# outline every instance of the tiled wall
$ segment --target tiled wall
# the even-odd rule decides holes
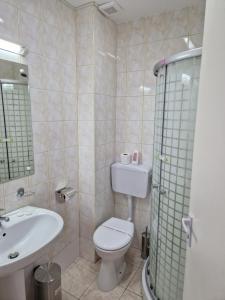
[[[78,212],[79,208],[77,196],[70,202],[63,204],[56,204],[54,196],[54,191],[57,186],[66,182],[73,187],[78,188],[77,178],[78,160],[77,119],[76,72],[75,29],[75,12],[58,0],[24,0],[20,1],[14,0],[0,0],[0,16],[4,21],[0,26],[0,37],[13,42],[17,42],[27,47],[29,52],[27,58],[30,76],[29,80],[32,108],[32,115],[34,140],[35,174],[32,176],[13,181],[0,186],[0,207],[4,207],[7,211],[28,204],[52,209],[60,213],[64,218],[65,225],[63,233],[56,241],[53,248],[50,252],[50,256],[54,256],[60,253],[62,249],[72,249],[67,254],[67,259],[73,260],[78,253],[79,235],[78,237],[79,220]],[[26,191],[34,191],[36,195],[20,200],[16,200],[16,192],[19,187],[24,187]]]
[[[80,214],[80,254],[86,258],[91,260],[95,260],[95,249],[92,241],[95,228],[106,219],[114,215],[114,201],[110,183],[110,165],[114,160],[115,121],[116,63],[116,28],[115,24],[100,14],[95,6],[91,5],[79,9],[77,12],[77,48],[78,104],[78,128],[79,150],[79,180]]]
[[[142,152],[144,162],[152,163],[153,138],[154,130],[154,109],[155,87],[155,79],[153,73],[154,64],[162,58],[193,47],[197,47],[201,45],[204,19],[204,4],[187,8],[176,11],[168,12],[150,17],[141,19],[137,21],[118,25],[117,46],[117,54],[118,58],[117,69],[117,88],[116,111],[116,149],[117,159],[119,159],[119,154],[123,152],[131,152],[136,149]],[[150,207],[149,198],[144,200],[135,199],[134,219],[136,231],[136,237],[134,242],[134,246],[140,246],[140,241],[141,233],[149,223],[149,211]],[[127,199],[121,195],[117,194],[115,208],[116,216],[125,218],[127,215]]]
[[[95,152],[96,171],[95,173],[96,179],[96,200],[95,204],[96,218],[96,225],[98,225],[111,216],[114,215],[114,203],[113,194],[111,189],[110,170],[110,165],[115,159],[115,135],[116,117],[115,113],[116,79],[116,25],[96,10],[95,37],[95,72],[96,76],[95,87]]]

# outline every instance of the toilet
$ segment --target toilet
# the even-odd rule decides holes
[[[150,190],[150,179],[151,171],[150,166],[142,165],[124,165],[120,163],[114,163],[111,167],[112,190],[116,192],[126,194],[128,199],[128,219],[126,220],[113,217],[107,220],[98,227],[94,232],[93,239],[97,253],[102,260],[100,270],[98,276],[98,287],[103,291],[110,291],[118,285],[124,275],[126,267],[125,256],[132,242],[134,234],[134,225],[132,221],[133,202],[131,197],[146,198]]]

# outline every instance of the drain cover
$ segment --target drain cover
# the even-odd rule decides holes
[[[10,253],[8,256],[9,259],[14,259],[18,257],[19,256],[19,252],[15,251],[17,252]]]

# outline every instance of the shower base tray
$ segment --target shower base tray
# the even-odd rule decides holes
[[[152,294],[150,290],[147,276],[147,270],[149,263],[149,258],[148,258],[145,263],[142,271],[142,286],[143,296],[143,300],[157,300],[157,298],[153,295]]]

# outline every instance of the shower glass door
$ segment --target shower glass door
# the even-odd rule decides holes
[[[4,118],[4,114],[3,107],[2,102],[3,104],[2,93],[0,89],[0,182],[4,182],[8,180],[9,180],[8,163],[7,154],[6,137],[5,125]],[[1,90],[1,86],[0,84],[0,88]]]
[[[191,183],[192,161],[197,100],[201,57],[198,56],[171,63],[160,68],[157,77],[154,148],[153,169],[153,185],[151,211],[150,261],[149,270],[149,282],[152,293],[157,299],[164,300],[181,300],[183,295],[183,288],[185,265],[186,241],[186,237],[182,229],[182,217],[187,216],[189,211],[190,187]]]

